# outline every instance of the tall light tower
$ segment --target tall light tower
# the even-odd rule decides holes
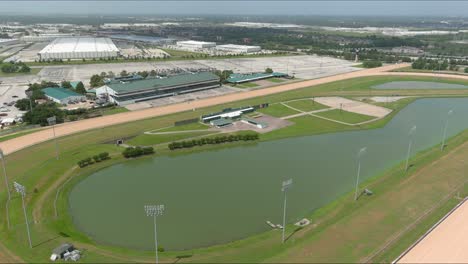
[[[52,126],[54,141],[55,141],[56,157],[57,161],[59,158],[59,150],[57,141],[55,131],[56,120],[56,116],[52,116],[52,117],[47,118],[47,123],[48,121],[49,126]]]
[[[31,239],[29,225],[26,209],[24,202],[24,198],[26,194],[26,188],[22,185],[16,182],[14,182],[14,185],[16,192],[20,194],[22,199],[22,205],[24,213],[25,220],[27,229],[27,232],[29,243],[30,248],[32,248],[32,244]]]
[[[416,126],[414,126],[410,129],[409,134],[409,142],[407,154],[405,169],[405,172],[407,172],[409,167],[409,161],[412,145],[413,135],[416,131]]]
[[[157,219],[156,221],[157,216],[159,216],[163,214],[164,210],[164,205],[145,205],[144,208],[147,215],[148,216],[150,216],[154,218],[154,229],[155,249],[155,258],[156,264],[159,262],[158,255],[158,251],[157,232]]]
[[[357,174],[356,184],[355,197],[355,202],[358,198],[358,195],[359,183],[361,168],[361,156],[366,152],[367,148],[366,147],[362,147],[357,154],[358,169]]]
[[[453,110],[449,110],[447,114],[447,117],[443,132],[443,135],[441,147],[440,149],[443,150],[445,146],[446,135],[447,131],[448,124],[450,115],[453,113]]]
[[[286,242],[285,241],[285,236],[286,214],[287,196],[287,190],[291,187],[293,182],[292,179],[288,179],[290,180],[283,181],[282,184],[282,189],[281,189],[284,194],[283,214],[283,222],[282,239],[282,243]]]
[[[32,99],[33,92],[32,90],[30,91],[26,91],[26,95],[28,96],[30,104],[30,109],[31,113],[33,112],[33,108]]]
[[[2,149],[0,149],[0,159],[2,160],[3,172],[5,180],[5,185],[7,192],[7,199],[6,209],[7,225],[8,229],[10,228],[9,213],[9,205],[11,198],[11,194],[9,186],[7,174],[5,164],[5,157]]]

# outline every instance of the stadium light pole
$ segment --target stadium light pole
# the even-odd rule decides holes
[[[56,159],[59,160],[59,152],[58,145],[55,132],[56,116],[52,116],[52,117],[47,118],[47,123],[48,121],[49,126],[52,126],[53,134],[55,145],[56,155]]]
[[[153,217],[154,221],[154,229],[155,249],[155,262],[156,264],[159,262],[158,255],[158,251],[157,232],[157,216],[159,216],[163,214],[164,210],[164,205],[145,205],[144,208],[147,215]]]
[[[445,124],[443,132],[442,144],[441,145],[441,152],[444,149],[445,145],[446,136],[448,124],[450,115],[453,113],[453,110],[449,110],[447,114],[447,118]]]
[[[9,211],[9,205],[11,198],[11,194],[9,186],[7,174],[5,164],[5,157],[2,149],[0,149],[0,159],[2,160],[3,172],[5,180],[5,185],[7,192],[7,200],[6,209],[7,225],[8,229],[10,228]]]
[[[409,134],[409,143],[407,153],[406,163],[405,168],[405,172],[407,172],[409,167],[409,161],[412,145],[413,135],[416,131],[417,126],[414,126],[410,129]]]
[[[30,248],[32,248],[32,245],[30,233],[29,224],[27,216],[26,208],[24,202],[24,198],[26,194],[26,188],[22,185],[16,182],[14,182],[14,185],[16,192],[20,194],[22,199],[22,205],[25,219],[27,230],[27,232],[29,243]]]
[[[32,98],[33,92],[31,91],[26,91],[26,95],[28,96],[30,104],[30,109],[31,113],[33,113],[33,109]]]
[[[285,232],[286,218],[286,214],[287,196],[287,191],[292,185],[292,179],[288,179],[290,180],[283,181],[282,184],[282,191],[284,194],[283,213],[283,222],[282,239],[282,243],[286,242],[285,241]]]
[[[362,147],[357,154],[358,169],[357,174],[356,185],[355,192],[355,196],[354,200],[356,201],[358,198],[359,181],[361,169],[361,156],[366,152],[367,148],[366,147]]]

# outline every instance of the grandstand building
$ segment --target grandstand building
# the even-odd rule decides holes
[[[119,50],[112,41],[111,39],[107,38],[80,37],[72,38],[58,38],[53,41],[38,53],[40,60],[77,59],[87,59],[110,58],[116,58],[119,54]]]
[[[152,78],[131,80],[127,81],[117,80],[113,80],[107,83],[103,86],[96,89],[96,96],[102,99],[106,99],[110,102],[120,105],[125,105],[164,97],[210,89],[217,88],[221,86],[219,77],[211,72],[201,72],[197,73],[193,73],[170,76],[162,78]]]
[[[256,81],[271,78],[285,78],[289,76],[286,73],[274,72],[272,73],[251,73],[247,74],[235,73],[230,75],[226,80],[226,82],[236,84],[247,82]]]

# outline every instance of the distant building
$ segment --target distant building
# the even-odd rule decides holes
[[[109,58],[116,58],[119,54],[119,50],[112,41],[111,39],[107,38],[78,37],[76,38],[58,38],[53,41],[38,53],[41,60],[58,59],[86,59]]]
[[[254,81],[271,78],[277,77],[280,78],[284,77],[288,77],[288,75],[284,73],[276,72],[272,72],[274,73],[255,73],[245,74],[235,73],[230,75],[226,80],[226,82],[233,83],[237,83],[235,84],[241,83]]]
[[[17,39],[0,39],[0,46],[1,46],[11,45],[19,43],[19,40]]]
[[[149,100],[181,94],[204,90],[216,88],[221,86],[219,77],[211,72],[200,72],[198,73],[193,73],[183,74],[159,78],[155,78],[139,79],[126,81],[112,80],[103,86],[96,89],[96,96],[99,98],[105,98],[111,102],[120,105],[125,105]]]
[[[182,48],[193,49],[215,48],[216,44],[215,42],[209,42],[199,41],[190,40],[186,41],[179,41],[175,44],[178,44],[176,45]]]
[[[216,46],[216,49],[221,51],[235,53],[252,53],[261,51],[261,47],[259,46],[255,46],[239,45],[231,44],[227,44],[225,45],[220,45]]]
[[[29,36],[24,36],[20,38],[22,41],[29,42],[37,42],[52,41],[58,38],[69,37],[73,37],[73,34],[62,33],[59,33],[55,34],[44,34]]]
[[[46,88],[42,89],[42,90],[47,98],[57,103],[62,104],[68,104],[71,102],[78,102],[86,100],[86,97],[83,95],[70,90],[65,88],[49,87],[50,88]]]

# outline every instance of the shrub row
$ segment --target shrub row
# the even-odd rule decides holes
[[[137,157],[143,155],[147,155],[155,153],[153,147],[127,147],[122,153],[122,155],[126,158]]]
[[[94,157],[89,157],[85,159],[78,161],[78,163],[77,163],[80,168],[82,168],[92,164],[96,162],[100,162],[105,160],[110,159],[109,153],[105,152],[104,152],[97,155],[92,156]]]
[[[250,133],[252,134],[232,135],[226,135],[222,136],[214,137],[203,138],[186,141],[173,142],[168,145],[168,148],[171,150],[186,148],[190,148],[196,146],[201,146],[211,144],[219,144],[227,142],[244,141],[250,141],[259,139],[259,135],[256,133]]]

